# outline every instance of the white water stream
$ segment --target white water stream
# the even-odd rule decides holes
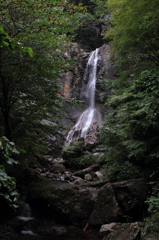
[[[31,220],[35,219],[32,217],[31,208],[28,203],[21,201],[19,203],[18,215],[17,218],[21,220],[26,221],[26,222],[30,220]]]
[[[88,82],[86,90],[86,94],[88,101],[88,106],[86,110],[82,113],[76,123],[73,127],[69,132],[67,136],[65,145],[67,146],[72,142],[77,140],[78,138],[82,137],[86,138],[85,137],[93,121],[94,116],[96,111],[97,111],[95,107],[95,95],[96,83],[97,65],[99,57],[99,49],[97,49],[91,53],[87,63],[86,69],[85,70],[84,79],[88,78]]]

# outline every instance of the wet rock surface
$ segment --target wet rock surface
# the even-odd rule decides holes
[[[48,217],[54,217],[57,222],[64,223],[72,223],[81,225],[89,218],[94,202],[93,195],[89,189],[84,189],[80,188],[75,185],[55,180],[44,182],[33,183],[28,186],[28,191],[30,195],[29,201],[31,205],[40,215]],[[45,213],[42,211],[45,210]]]
[[[87,82],[85,78],[85,72],[90,52],[86,52],[81,48],[80,44],[74,43],[71,48],[65,51],[64,54],[65,58],[70,59],[74,59],[78,64],[73,67],[75,68],[71,69],[66,69],[61,75],[59,81],[62,87],[59,94],[65,98],[69,98],[72,97],[79,100],[83,102],[83,103],[75,106],[71,106],[66,103],[66,110],[69,115],[73,120],[72,122],[69,120],[63,120],[61,123],[68,126],[72,127],[76,124],[81,114],[86,110],[88,102],[88,97],[86,96],[87,86]],[[99,134],[99,127],[101,126],[102,116],[106,109],[103,102],[100,97],[101,92],[107,89],[102,89],[99,81],[97,80],[103,78],[114,79],[114,75],[115,75],[110,58],[111,46],[105,42],[99,49],[99,57],[97,67],[96,77],[97,79],[96,83],[95,100],[95,106],[96,110],[95,119],[92,123],[87,134],[85,138],[85,145],[88,150],[94,148],[97,144],[97,138]],[[78,130],[74,132],[74,137],[80,133],[82,129],[78,129]],[[104,26],[106,21],[106,26],[109,19],[108,15],[103,22]],[[69,131],[65,130],[63,134],[64,134],[67,140],[67,135]]]
[[[146,183],[143,179],[135,179],[113,183],[105,183],[103,177],[101,170],[103,166],[96,164],[90,165],[89,167],[76,171],[66,170],[63,164],[65,161],[61,158],[54,159],[50,156],[44,157],[48,165],[43,168],[38,167],[28,173],[28,178],[27,191],[29,195],[28,200],[31,206],[35,211],[38,216],[44,217],[48,217],[52,216],[58,223],[65,223],[76,224],[80,226],[84,225],[88,222],[93,226],[99,226],[105,223],[125,221],[134,221],[142,217],[144,205],[148,190]],[[34,176],[34,182],[32,176],[33,172],[37,172],[37,177]],[[57,170],[56,165],[60,165]],[[46,177],[43,179],[40,177]]]
[[[90,217],[90,223],[94,225],[100,225],[103,223],[108,223],[110,222],[119,220],[122,214],[122,211],[115,197],[115,195],[113,187],[111,183],[108,183],[105,185],[99,190],[97,199],[94,206],[93,210]]]
[[[50,236],[69,236],[70,232],[67,227],[70,225],[78,226],[82,235],[82,229],[85,229],[88,239],[91,229],[97,228],[97,232],[101,228],[98,239],[109,240],[138,240],[140,236],[140,226],[134,222],[142,219],[145,199],[148,193],[148,189],[146,183],[143,179],[133,179],[119,182],[111,183],[106,182],[103,177],[102,172],[103,165],[95,163],[85,168],[79,170],[67,169],[65,166],[65,160],[62,158],[54,158],[50,155],[36,157],[40,163],[38,166],[34,165],[32,169],[25,170],[26,185],[25,186],[27,195],[25,197],[26,201],[30,206],[32,210],[32,216],[26,221],[15,218],[7,224],[16,232],[21,232],[18,239],[32,239],[38,239],[38,236],[42,236],[39,239],[50,239]],[[98,158],[101,153],[93,153],[94,157]]]
[[[113,187],[115,191],[115,195],[118,202],[123,210],[125,214],[125,216],[129,216],[130,217],[134,220],[141,218],[142,218],[144,209],[144,201],[146,200],[147,194],[149,189],[147,184],[145,180],[143,179],[133,179],[129,180],[120,182],[113,183]]]
[[[102,225],[100,230],[99,232],[100,236],[104,236],[103,240],[139,240],[140,238],[140,228],[137,223],[109,223],[111,224]]]

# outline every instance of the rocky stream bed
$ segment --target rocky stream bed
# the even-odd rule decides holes
[[[119,182],[107,182],[104,178],[102,171],[106,166],[95,163],[86,168],[77,171],[66,168],[66,161],[62,158],[55,158],[48,155],[46,156],[37,156],[37,164],[33,165],[30,169],[27,168],[22,171],[20,188],[21,198],[21,206],[18,213],[9,218],[5,223],[1,225],[0,232],[1,239],[6,240],[16,239],[19,240],[38,240],[36,239],[48,240],[52,239],[57,240],[100,240],[138,240],[142,239],[147,240],[158,240],[152,236],[144,237],[140,230],[144,227],[144,221],[146,209],[145,200],[148,195],[149,187],[144,179],[132,179]]]

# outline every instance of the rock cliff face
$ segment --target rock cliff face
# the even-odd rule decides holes
[[[61,77],[59,80],[60,85],[61,83],[60,95],[66,98],[68,98],[72,97],[78,99],[80,98],[80,90],[82,86],[82,79],[84,72],[85,67],[89,53],[85,52],[77,43],[73,43],[72,48],[71,46],[68,50],[67,48],[63,54],[64,58],[67,60],[73,61],[73,67],[72,69],[66,68],[66,70],[65,71],[61,73]]]
[[[71,49],[64,53],[64,56],[69,59],[73,58],[76,63],[73,69],[66,69],[66,71],[61,74],[60,82],[62,86],[59,94],[66,98],[74,98],[78,100],[83,101],[83,103],[75,106],[71,106],[66,104],[66,110],[70,117],[74,119],[74,122],[64,120],[64,124],[71,128],[76,122],[82,112],[85,108],[85,92],[87,84],[84,78],[84,74],[90,52],[86,52],[82,49],[80,47],[77,43],[74,43]],[[112,68],[112,64],[110,58],[110,52],[111,48],[109,44],[105,44],[99,48],[99,58],[97,68],[97,72],[96,76],[97,78],[95,96],[95,106],[98,112],[102,115],[105,110],[103,103],[100,98],[100,94],[103,90],[100,85],[97,79],[105,78],[114,79],[114,74]],[[99,126],[100,128],[101,122],[101,118],[99,120],[91,124],[91,125],[86,138],[86,144],[89,148],[93,147],[97,139],[98,131]],[[66,132],[63,134],[67,134]]]
[[[64,97],[67,98],[73,97],[79,100],[83,100],[83,92],[82,92],[86,84],[83,79],[84,73],[85,68],[87,63],[90,52],[86,52],[82,49],[80,47],[77,43],[74,43],[72,47],[64,53],[64,56],[68,59],[73,59],[76,63],[73,68],[74,69],[66,69],[65,72],[61,73],[61,77],[59,81],[61,84],[60,94]],[[106,78],[113,79],[114,77],[114,73],[112,68],[112,64],[110,59],[110,55],[111,47],[109,44],[105,44],[99,48],[100,59],[98,63],[97,80],[97,86],[98,84],[98,78]],[[99,99],[98,93],[97,95],[97,99]]]

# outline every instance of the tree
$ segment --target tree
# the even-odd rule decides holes
[[[1,36],[1,63],[0,86],[0,115],[3,122],[0,128],[0,134],[6,136],[9,140],[13,140],[20,145],[25,142],[27,146],[34,145],[35,141],[33,139],[41,139],[41,132],[54,134],[58,127],[58,119],[63,99],[58,95],[59,87],[57,80],[62,69],[69,67],[63,57],[62,50],[69,46],[70,39],[67,35],[68,32],[71,32],[75,29],[70,29],[70,22],[77,18],[77,7],[65,1],[59,0],[54,1],[48,0],[30,0],[24,1],[12,0],[14,1],[4,0],[1,5],[1,23],[2,27]],[[78,11],[82,11],[82,6]],[[65,9],[67,5],[67,11]]]
[[[103,17],[106,15],[107,11],[107,9],[106,4],[107,0],[103,1],[104,0],[92,0],[90,1],[94,3],[94,10],[93,12],[96,17],[100,20],[103,21]]]
[[[82,4],[84,6],[86,6],[89,13],[93,13],[94,11],[93,12],[95,5],[91,0],[71,0],[68,2],[73,3],[77,5]]]
[[[11,157],[11,155],[20,153],[16,148],[14,143],[9,141],[6,137],[1,137],[0,140],[0,197],[4,198],[10,206],[14,209],[18,208],[18,205],[19,193],[17,192],[15,178],[13,177],[11,177],[6,173],[5,168],[3,164],[6,163],[11,165],[19,163]]]
[[[131,1],[127,0],[107,0],[107,6],[112,15],[111,19],[112,27],[108,31],[105,36],[106,40],[110,40],[113,48],[114,56],[121,71],[122,70],[130,70],[128,74],[133,73],[139,73],[142,71],[140,70],[151,69],[155,64],[156,68],[159,64],[159,12],[158,1],[156,0],[139,1],[135,0]]]
[[[117,94],[111,96],[109,103],[112,109],[106,118],[103,126],[101,139],[104,147],[106,148],[107,154],[107,160],[112,164],[121,169],[122,164],[129,163],[133,164],[133,166],[138,166],[144,168],[148,166],[151,173],[159,164],[159,144],[158,146],[159,138],[159,128],[158,124],[159,118],[159,73],[155,70],[142,72],[139,78],[135,80],[131,86],[121,93],[117,95]]]

